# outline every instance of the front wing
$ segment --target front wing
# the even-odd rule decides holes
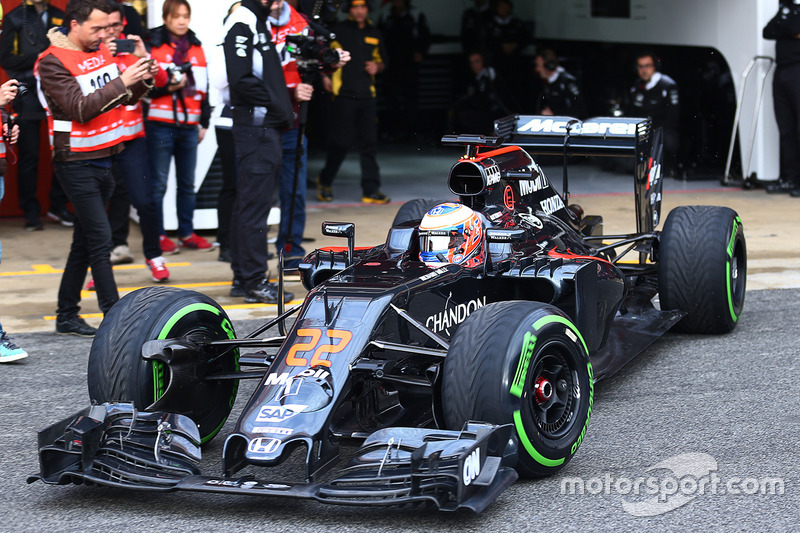
[[[460,431],[417,428],[389,428],[377,431],[367,438],[349,465],[328,483],[263,481],[252,477],[229,478],[202,475],[197,467],[201,458],[200,439],[195,425],[186,416],[161,412],[140,412],[127,402],[92,406],[39,432],[39,473],[28,478],[29,483],[39,480],[49,484],[94,484],[140,490],[163,491],[179,490],[312,499],[325,503],[351,505],[394,505],[410,503],[428,503],[441,510],[450,511],[464,508],[480,513],[519,477],[511,466],[516,462],[516,446],[512,438],[512,427],[470,422]]]

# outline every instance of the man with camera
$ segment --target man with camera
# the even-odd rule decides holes
[[[113,247],[111,258],[113,264],[133,261],[127,242],[129,226],[129,212],[131,203],[138,212],[145,263],[154,282],[167,282],[169,275],[160,247],[159,213],[154,196],[153,178],[149,166],[149,157],[146,145],[142,104],[138,102],[131,106],[120,106],[124,122],[123,138],[125,150],[114,156],[115,189],[109,204],[108,212],[112,230]],[[134,65],[142,58],[150,59],[150,55],[139,35],[126,36],[122,32],[125,18],[122,4],[112,0],[106,43],[122,72]],[[160,67],[154,81],[157,88],[166,86],[168,74]]]
[[[225,35],[223,46],[233,114],[233,131],[239,174],[231,224],[230,247],[234,278],[242,283],[247,303],[278,303],[278,287],[267,278],[267,217],[279,173],[283,147],[282,132],[293,125],[295,119],[292,103],[287,90],[281,59],[272,40],[270,24],[268,20],[273,3],[281,4],[283,0],[243,0],[241,6],[231,13],[225,24]],[[306,89],[298,87],[294,94],[297,100],[308,100],[311,95],[310,87]],[[294,295],[285,292],[284,299],[289,301]]]
[[[325,42],[312,37],[309,25],[304,17],[285,0],[272,2],[269,19],[273,41],[282,61],[286,85],[294,107],[295,119],[292,127],[282,133],[283,158],[279,176],[281,219],[276,244],[278,252],[286,250],[285,268],[294,268],[306,254],[301,244],[306,221],[305,200],[307,187],[306,152],[307,143],[305,137],[299,146],[297,137],[301,134],[300,121],[301,103],[311,99],[313,88],[310,77],[322,71],[330,72],[344,65],[349,59],[349,52],[342,50],[332,51]],[[300,153],[298,173],[295,181],[295,167],[298,161],[298,146]],[[294,192],[294,211],[290,214]],[[309,77],[304,84],[303,75]],[[302,73],[299,67],[298,60],[302,65]],[[290,218],[293,222],[289,228]]]
[[[49,46],[47,31],[62,24],[64,13],[59,9],[52,6],[45,0],[26,1],[5,15],[0,36],[0,63],[10,78],[19,80],[19,95],[12,104],[19,117],[20,136],[18,146],[19,158],[18,169],[18,199],[25,221],[25,228],[30,231],[43,229],[40,219],[41,208],[37,196],[37,189],[39,169],[39,151],[41,136],[41,125],[47,116],[37,97],[33,66],[39,54]],[[73,216],[66,208],[67,198],[57,178],[53,175],[49,198],[48,218],[67,226],[73,226]]]
[[[107,0],[69,0],[66,9],[64,27],[51,29],[48,34],[51,44],[40,56],[34,68],[49,111],[55,170],[76,212],[73,239],[59,289],[56,328],[58,333],[92,337],[97,331],[79,317],[81,289],[90,265],[95,283],[100,310],[105,314],[119,298],[110,262],[111,232],[105,208],[114,186],[112,174],[112,157],[124,148],[122,141],[124,124],[118,105],[133,105],[150,90],[154,72],[151,61],[140,59],[121,73],[104,42],[108,25],[109,4]]]

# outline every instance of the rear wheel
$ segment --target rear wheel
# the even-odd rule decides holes
[[[415,199],[406,202],[400,207],[393,221],[392,225],[395,226],[408,221],[420,221],[428,211],[437,205],[449,201],[447,200],[425,199]]]
[[[101,324],[91,347],[87,375],[90,398],[98,402],[115,401],[130,401],[139,409],[145,409],[161,397],[167,389],[171,379],[169,367],[162,362],[143,359],[141,353],[143,344],[150,340],[186,337],[201,342],[235,338],[234,330],[226,314],[214,300],[200,293],[175,288],[152,287],[131,292],[113,306]],[[173,392],[181,395],[182,403],[192,406],[191,411],[182,413],[188,415],[198,426],[203,444],[210,441],[221,429],[233,406],[239,383],[234,380],[206,381],[203,376],[211,374],[238,370],[238,349],[219,357],[210,352],[198,351],[190,388]]]
[[[593,373],[585,343],[575,325],[556,307],[541,303],[513,301],[490,304],[477,310],[468,317],[455,333],[445,359],[442,388],[443,413],[449,429],[461,429],[466,421],[473,420],[499,424],[513,424],[520,444],[517,470],[528,477],[554,474],[568,463],[581,443],[590,419],[593,400]]]
[[[742,312],[746,285],[746,244],[741,220],[734,210],[725,207],[707,206],[682,206],[670,211],[661,234],[659,254],[659,296],[661,308],[667,310],[677,309],[688,313],[674,328],[679,331],[695,333],[725,333],[734,329]]]

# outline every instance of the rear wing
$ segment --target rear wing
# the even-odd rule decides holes
[[[502,137],[504,145],[515,145],[523,147],[531,154],[544,155],[563,155],[565,168],[567,164],[566,157],[574,155],[632,157],[634,165],[634,188],[636,208],[637,233],[652,233],[659,222],[661,203],[662,133],[660,129],[654,131],[651,119],[628,117],[596,117],[581,121],[572,117],[537,116],[533,115],[510,115],[494,121],[495,135]],[[569,193],[566,189],[563,196],[568,200]]]

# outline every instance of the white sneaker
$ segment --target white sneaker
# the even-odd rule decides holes
[[[110,257],[110,261],[112,265],[125,264],[131,263],[135,260],[127,245],[119,245],[114,248],[111,252]]]

